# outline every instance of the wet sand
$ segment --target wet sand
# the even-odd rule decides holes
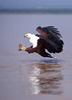
[[[0,100],[23,100],[27,99],[44,100],[44,99],[49,100],[72,100],[72,45],[71,47],[72,43],[71,41],[72,39],[72,15],[62,14],[57,15],[51,14],[0,14]],[[18,44],[21,43],[25,45],[25,46],[29,46],[30,45],[28,41],[23,37],[25,32],[29,32],[36,33],[35,28],[39,25],[45,26],[48,25],[53,25],[57,27],[58,27],[62,34],[64,42],[65,43],[63,52],[59,54],[53,55],[57,57],[55,59],[43,58],[36,54],[35,53],[30,55],[28,53],[24,52],[19,52],[18,49]]]

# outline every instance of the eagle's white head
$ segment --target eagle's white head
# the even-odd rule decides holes
[[[33,46],[33,48],[37,47],[37,42],[39,38],[39,36],[38,38],[35,34],[27,33],[23,36],[27,38],[28,38],[30,42]]]

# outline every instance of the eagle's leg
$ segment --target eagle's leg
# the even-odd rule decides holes
[[[27,53],[32,53],[37,52],[37,46],[36,48],[30,47],[28,49],[27,47],[25,51],[29,52]]]
[[[37,48],[34,48],[31,46],[27,48],[21,44],[19,44],[19,51],[27,51],[29,53],[37,52]]]

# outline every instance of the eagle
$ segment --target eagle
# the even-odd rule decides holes
[[[64,43],[62,39],[62,37],[60,33],[57,29],[58,28],[56,28],[53,26],[49,26],[45,27],[40,27],[36,28],[40,31],[39,32],[43,33],[43,37],[41,33],[40,35],[38,34],[27,33],[23,36],[26,38],[28,38],[29,41],[32,45],[31,46],[27,48],[21,44],[19,44],[19,51],[27,51],[28,53],[32,53],[36,52],[37,53],[43,57],[47,57],[52,58],[54,57],[49,53],[58,53],[62,52]]]
[[[49,54],[46,50],[46,46],[45,48],[46,42],[46,41],[38,36],[34,34],[30,33],[27,33],[23,36],[26,38],[27,38],[32,45],[33,46],[31,46],[28,48],[27,48],[21,44],[19,44],[19,51],[28,51],[26,52],[31,53],[35,52],[42,56],[43,57],[45,57],[54,58],[50,55],[52,54]]]

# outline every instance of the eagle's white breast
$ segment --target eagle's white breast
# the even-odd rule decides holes
[[[39,37],[35,36],[37,35],[31,34],[30,38],[29,42],[30,41],[31,44],[32,42],[33,48],[37,47],[37,44]]]

